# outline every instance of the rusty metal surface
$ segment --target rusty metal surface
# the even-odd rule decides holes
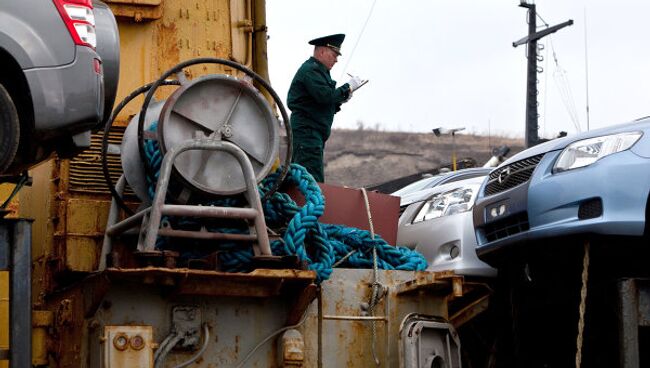
[[[136,269],[124,269],[108,268],[106,274],[111,280],[132,282],[141,284],[145,283],[153,285],[173,286],[175,295],[231,296],[248,297],[265,297],[276,296],[298,288],[303,288],[313,283],[316,277],[314,271],[308,271],[288,269],[273,270],[269,269],[258,269],[248,273],[232,273],[181,268],[175,269],[149,267]]]
[[[153,351],[156,345],[153,339],[153,328],[150,326],[138,326],[131,325],[127,326],[105,326],[103,339],[100,341],[104,351],[103,367],[108,368],[136,367],[143,368],[153,368]]]
[[[323,315],[329,318],[322,321],[322,354],[324,362],[323,367],[366,367],[375,366],[372,354],[372,321],[359,318],[368,316],[364,311],[364,303],[369,303],[372,280],[372,270],[335,269],[331,279],[322,284],[322,295]],[[379,282],[388,288],[388,292],[375,309],[375,316],[384,320],[375,321],[376,341],[376,350],[382,367],[399,367],[398,348],[399,328],[406,315],[414,313],[448,318],[447,303],[450,294],[438,293],[397,293],[398,286],[415,279],[426,279],[427,272],[379,271]],[[305,336],[306,350],[317,349],[318,322],[316,305],[312,305],[308,312],[309,316],[301,330]],[[309,354],[306,358],[306,367],[317,367],[317,354]],[[439,289],[451,292],[451,280],[438,281],[446,286]],[[336,316],[345,317],[355,317],[355,321],[349,318],[334,319]]]
[[[65,269],[68,271],[83,272],[92,272],[97,268],[98,260],[105,229],[108,212],[110,204],[104,200],[85,198],[71,198],[66,201],[65,216],[66,221],[64,232],[59,232],[58,236],[65,240]]]
[[[80,282],[56,293],[50,294],[45,301],[44,308],[54,313],[54,322],[50,331],[51,337],[51,343],[48,347],[48,352],[59,368],[68,367],[78,367],[86,362],[88,357],[87,334],[99,326],[89,323],[88,318],[96,313],[108,289],[108,279],[97,273]]]
[[[116,101],[120,101],[133,90],[156,79],[165,71],[182,61],[200,57],[214,57],[244,61],[250,53],[251,38],[247,24],[252,22],[250,12],[251,6],[248,0],[164,0],[158,5],[142,3],[156,3],[154,0],[138,1],[139,5],[126,3],[122,0],[110,0],[109,5],[117,17],[120,33],[121,51],[121,77]],[[209,66],[197,66],[189,70],[189,78],[209,73],[234,73],[228,68]],[[118,122],[125,122],[139,110],[143,98],[137,98],[135,102],[126,107],[117,118]],[[157,93],[156,98],[161,99],[167,98],[173,89],[167,88]]]
[[[312,303],[317,296],[318,290],[318,286],[314,284],[310,284],[300,292],[298,296],[295,297],[295,301],[291,305],[291,309],[288,310],[287,316],[286,325],[294,325],[298,323],[311,303]]]
[[[32,311],[32,365],[39,366],[47,365],[49,361],[48,358],[48,352],[47,348],[49,344],[49,340],[48,329],[53,325],[54,315],[51,311]]]
[[[460,310],[456,312],[450,317],[450,321],[452,325],[456,328],[458,328],[478,315],[484,312],[488,309],[489,305],[489,301],[490,295],[484,295],[478,299],[474,300],[468,305],[464,307]]]
[[[253,38],[252,0],[230,0],[231,17],[237,20],[232,22],[231,29],[231,50],[233,51],[230,59],[248,67],[252,66],[252,51],[253,47],[252,36]]]
[[[161,276],[166,275],[175,279],[186,277],[193,283],[196,278],[205,277],[205,288],[225,277],[244,280],[244,287],[256,282],[263,283],[265,279],[283,279],[286,287],[291,278],[306,283],[314,278],[313,271],[259,270],[252,274],[229,274],[207,271],[178,269],[174,270],[150,268],[137,270],[108,269],[102,276],[95,276],[87,280],[88,285],[79,286],[60,295],[50,303],[61,308],[61,317],[55,318],[56,341],[58,349],[54,356],[61,367],[101,368],[103,330],[107,326],[152,326],[153,344],[162,342],[170,333],[172,326],[172,310],[179,306],[198,306],[201,310],[201,320],[210,326],[210,341],[197,366],[206,367],[236,366],[255,346],[274,332],[279,332],[258,349],[244,367],[278,367],[278,342],[283,334],[279,330],[287,324],[287,315],[296,301],[301,299],[300,288],[286,288],[288,294],[259,298],[253,296],[230,296],[181,295],[171,292],[164,285],[146,284],[152,281],[147,275]],[[377,350],[383,367],[398,367],[398,341],[400,324],[407,314],[414,313],[447,318],[447,300],[452,296],[429,293],[396,294],[395,287],[417,276],[417,272],[395,271],[379,271],[379,282],[388,288],[388,294],[376,307],[376,316],[385,319],[376,323]],[[322,321],[322,354],[325,367],[365,367],[374,366],[371,354],[372,329],[370,321],[342,319]],[[364,317],[362,304],[369,300],[372,278],[372,270],[336,269],[329,280],[322,284],[322,315]],[[303,367],[317,367],[319,324],[317,301],[313,299],[308,308],[302,325],[296,328],[302,335],[304,347],[300,358],[300,344],[288,346],[296,355],[290,355],[298,361],[304,359]],[[175,366],[189,359],[195,352],[173,349],[167,359],[167,366]],[[110,285],[106,294],[97,294],[91,304],[84,295],[102,287],[98,280],[104,280],[106,286]],[[451,279],[447,288],[451,294]]]
[[[462,280],[462,276],[455,275],[452,271],[444,271],[442,272],[416,272],[413,278],[397,285],[396,284],[395,290],[397,294],[407,294],[420,293],[425,291],[437,293],[447,293],[453,289],[456,297],[458,292],[457,285],[455,290],[453,280],[458,279]]]

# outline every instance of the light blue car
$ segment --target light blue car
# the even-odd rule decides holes
[[[643,118],[632,122],[549,141],[521,152],[503,163],[491,172],[488,179],[481,188],[473,210],[474,222],[478,245],[477,252],[480,257],[489,261],[497,252],[511,246],[523,246],[527,241],[587,234],[641,237],[649,233],[645,222],[649,214],[650,174],[650,118]]]

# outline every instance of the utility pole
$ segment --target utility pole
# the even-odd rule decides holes
[[[539,143],[538,129],[537,74],[537,41],[545,36],[555,32],[560,29],[573,24],[573,20],[569,20],[563,23],[550,27],[539,32],[536,32],[536,21],[537,17],[535,4],[526,2],[526,0],[521,0],[519,6],[528,8],[528,36],[525,37],[513,43],[513,47],[525,44],[527,45],[527,81],[526,104],[526,120],[525,139],[526,147],[531,147]]]

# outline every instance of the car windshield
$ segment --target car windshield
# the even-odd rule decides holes
[[[440,180],[446,176],[446,174],[439,174],[434,176],[427,178],[419,180],[404,187],[392,193],[392,195],[401,196],[414,192],[430,187],[434,186],[436,182],[440,181]]]

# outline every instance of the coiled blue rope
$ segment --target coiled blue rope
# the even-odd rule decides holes
[[[356,268],[373,268],[373,248],[377,250],[377,268],[388,270],[425,270],[427,266],[426,259],[419,253],[404,247],[390,245],[377,234],[373,240],[370,232],[341,225],[322,224],[318,221],[325,208],[325,201],[320,189],[313,178],[303,166],[293,163],[285,180],[294,185],[305,196],[305,205],[299,206],[285,193],[277,191],[263,204],[265,219],[268,225],[274,227],[287,228],[282,234],[282,239],[271,242],[271,250],[274,255],[295,255],[301,261],[307,263],[309,269],[316,271],[318,283],[330,278],[333,266],[339,262],[341,267]],[[218,256],[222,270],[229,272],[250,272],[253,262],[253,249],[234,249],[233,243],[220,243],[216,245],[220,251]],[[208,227],[198,219],[181,218],[173,222],[175,227],[188,228],[205,226],[208,231],[245,233],[249,230],[245,227],[236,227],[224,228],[213,225]],[[155,141],[145,141],[145,152],[152,168],[156,169],[156,180],[162,157]],[[280,169],[262,181],[258,188],[261,197],[268,192],[279,175]],[[160,240],[156,245],[165,250],[171,243]],[[227,201],[232,202],[232,198],[207,204],[224,206]],[[155,182],[149,181],[149,192],[152,197],[155,190]],[[192,257],[198,255],[190,252]]]

